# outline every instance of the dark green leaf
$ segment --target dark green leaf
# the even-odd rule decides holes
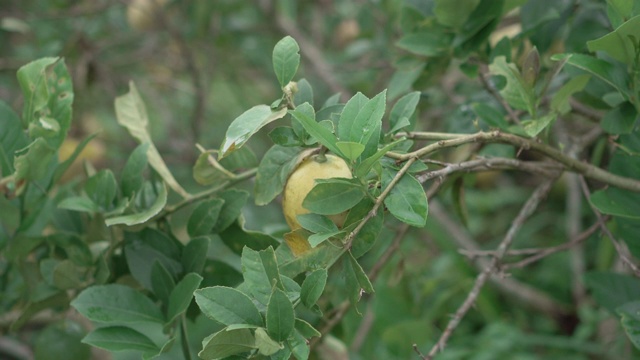
[[[169,323],[173,322],[176,318],[186,311],[190,304],[195,292],[198,288],[203,279],[198,273],[188,273],[172,290],[168,300],[167,317]]]
[[[297,83],[298,92],[294,94],[294,104],[297,106],[302,104],[306,102],[313,106],[314,102],[314,97],[312,88],[310,83],[305,79],[300,79]]]
[[[515,64],[511,63],[507,63],[505,57],[499,56],[494,59],[493,63],[489,65],[489,69],[492,75],[503,76],[506,80],[506,85],[499,92],[512,107],[519,109],[527,110],[530,114],[534,114],[535,102],[535,98],[532,86],[526,84]]]
[[[168,195],[166,186],[163,182],[159,188],[159,192],[152,205],[141,212],[134,213],[134,214],[111,217],[105,220],[106,225],[110,226],[122,224],[129,226],[145,223],[154,216],[161,212],[166,204]]]
[[[611,187],[604,190],[597,191],[591,194],[590,201],[601,213],[635,219],[640,219],[640,194],[639,194],[626,190],[619,189],[614,187]]]
[[[266,306],[271,295],[273,287],[277,286],[281,289],[284,289],[281,281],[273,248],[270,247],[265,250],[259,252],[246,247],[242,251],[241,259],[243,276],[247,285],[248,292],[261,304]]]
[[[621,316],[621,323],[627,334],[629,338],[636,348],[640,349],[640,301],[635,301],[627,303],[617,308],[616,312]]]
[[[125,197],[132,197],[134,193],[138,193],[142,187],[144,178],[143,177],[143,173],[146,168],[148,163],[147,154],[149,147],[149,143],[145,143],[139,145],[130,155],[122,171],[120,184],[122,192]]]
[[[285,116],[287,112],[286,108],[274,111],[267,105],[257,105],[246,111],[238,117],[229,125],[222,145],[220,151],[220,160],[228,155],[233,151],[243,146],[248,139],[263,127],[268,124]]]
[[[203,348],[198,354],[199,357],[204,360],[225,359],[233,355],[239,354],[250,351],[256,348],[256,340],[249,329],[236,329],[230,330],[224,329],[203,340]]]
[[[565,60],[567,65],[569,65],[585,71],[597,77],[615,88],[628,99],[629,95],[629,89],[627,83],[628,76],[626,72],[615,66],[611,63],[604,60],[586,55],[578,54],[560,54],[552,56],[552,60]]]
[[[591,77],[591,76],[587,74],[583,74],[573,78],[560,88],[553,96],[551,102],[551,109],[559,114],[565,114],[571,111],[570,100],[571,96],[575,93],[582,91],[587,84]]]
[[[300,62],[300,57],[299,53],[300,49],[296,41],[290,36],[286,36],[275,45],[272,56],[273,67],[277,78],[281,87],[284,87],[292,80],[296,73]]]
[[[384,211],[378,210],[375,216],[370,219],[363,227],[353,240],[351,251],[354,257],[357,258],[361,257],[371,249],[375,243],[382,228],[384,221]],[[374,203],[368,196],[350,210],[345,221],[345,228],[359,222],[372,210]]]
[[[209,150],[201,153],[198,157],[193,167],[192,172],[194,179],[198,184],[206,186],[221,183],[232,179],[235,175],[223,166],[212,156],[216,152],[213,150]],[[232,152],[232,156],[238,152]],[[243,147],[239,149],[246,149]]]
[[[55,360],[59,359],[72,360],[86,360],[91,359],[91,347],[81,342],[86,333],[82,325],[74,321],[68,320],[57,321],[49,325],[37,335],[35,342],[34,358],[40,360]]]
[[[640,14],[630,19],[617,28],[612,32],[596,40],[587,41],[587,46],[590,52],[594,52],[601,51],[606,53],[613,58],[621,62],[631,66],[637,62],[638,30],[640,27]]]
[[[289,147],[294,146],[300,146],[304,145],[302,141],[298,138],[298,136],[292,127],[282,126],[284,127],[278,127],[274,129],[268,134],[271,140],[277,145]]]
[[[434,12],[439,23],[452,27],[461,27],[466,21],[469,16],[480,2],[480,0],[470,0],[456,1],[454,2],[446,0],[435,0],[436,6],[435,4]]]
[[[336,154],[340,155],[341,153],[339,149],[336,145],[337,139],[335,135],[329,130],[318,123],[315,119],[315,113],[313,108],[310,104],[306,103],[299,106],[294,110],[290,110],[290,114],[298,121],[301,123],[305,130],[321,144]]]
[[[131,275],[143,286],[147,289],[152,290],[152,284],[151,279],[154,261],[159,261],[162,265],[171,275],[172,278],[176,278],[182,271],[181,257],[180,250],[167,235],[157,231],[148,229],[141,233],[125,233],[125,239],[124,252],[126,261]]]
[[[425,226],[428,212],[428,204],[425,192],[421,184],[410,174],[404,174],[384,200],[384,203],[390,213],[400,220],[412,226],[421,227]],[[396,175],[396,172],[385,169],[382,180],[385,189]]]
[[[198,237],[190,240],[185,246],[182,252],[181,262],[185,273],[195,272],[196,273],[201,273],[205,263],[210,241],[209,237]]]
[[[544,116],[534,119],[527,120],[520,122],[526,134],[531,137],[535,137],[536,136],[555,121],[558,115],[554,113],[551,113]]]
[[[152,266],[150,279],[151,283],[151,287],[153,292],[156,296],[159,299],[165,304],[169,303],[168,302],[171,291],[173,290],[176,284],[174,279],[167,269],[163,266],[161,262],[155,259]]]
[[[75,309],[90,320],[101,323],[129,323],[131,324],[149,322],[164,323],[164,319],[159,309],[150,299],[139,292],[127,286],[116,284],[92,286],[82,291],[71,303]]]
[[[340,140],[350,142],[358,143],[364,145],[365,149],[361,156],[366,158],[372,155],[376,152],[380,134],[381,122],[386,106],[386,89],[373,98],[361,104],[365,97],[356,95],[346,104],[340,117],[338,128],[338,135]],[[352,102],[357,104],[352,106]]]
[[[88,179],[85,184],[84,189],[87,194],[92,201],[101,208],[105,210],[112,208],[113,202],[117,194],[117,183],[115,177],[111,171],[107,169],[100,171]]]
[[[83,196],[73,196],[64,199],[58,204],[58,208],[63,209],[82,212],[86,212],[90,213],[97,212],[99,209],[98,205],[94,203],[91,199]]]
[[[303,228],[308,230],[313,233],[326,233],[338,231],[338,229],[335,223],[325,216],[317,214],[303,214],[297,216],[297,220]]]
[[[102,327],[94,330],[85,337],[82,341],[86,344],[113,352],[126,351],[139,351],[150,354],[159,353],[161,349],[156,346],[153,341],[143,334],[131,328],[123,326],[110,326],[108,327]]]
[[[396,102],[391,111],[389,115],[389,119],[392,133],[410,125],[409,120],[416,110],[416,108],[420,99],[420,91],[414,91],[403,96]]]
[[[471,107],[475,114],[484,122],[491,127],[505,130],[509,128],[509,123],[505,120],[504,115],[500,111],[493,107],[484,103],[472,103]]]
[[[241,210],[245,205],[250,195],[247,191],[236,189],[229,189],[220,193],[218,197],[224,201],[224,203],[218,217],[217,221],[211,230],[211,232],[216,233],[222,232],[229,227],[232,223],[236,221],[241,214]]]
[[[288,339],[288,345],[291,350],[292,354],[294,355],[297,360],[308,360],[310,353],[310,348],[305,338],[301,334],[294,330],[293,336]]]
[[[640,280],[631,276],[610,272],[590,272],[585,275],[585,283],[587,287],[593,294],[594,298],[599,304],[614,314],[617,308],[629,302],[640,299]]]
[[[338,178],[319,180],[303,201],[303,207],[314,213],[325,215],[337,214],[347,210],[354,206],[364,197],[364,193],[360,184],[356,182]]]
[[[300,334],[306,338],[319,337],[321,336],[321,333],[307,322],[301,319],[297,318],[295,320],[295,328]]]
[[[375,291],[368,277],[358,262],[353,255],[349,251],[349,260],[357,280],[361,288],[366,292],[372,295]]]
[[[417,55],[429,57],[436,57],[445,54],[450,48],[452,40],[451,34],[438,29],[425,29],[417,32],[407,34],[400,38],[396,44],[400,48]]]
[[[604,131],[610,134],[626,134],[631,133],[638,119],[638,112],[632,104],[628,102],[624,102],[606,113],[601,121],[601,125]]]
[[[288,176],[291,171],[295,168],[297,155],[300,153],[300,148],[285,147],[274,145],[265,154],[259,165],[255,180],[255,203],[258,205],[265,205],[272,201],[276,196],[282,192]]]
[[[188,221],[187,230],[190,236],[193,237],[201,236],[210,233],[215,224],[217,223],[220,212],[225,202],[223,199],[216,198],[214,199],[202,201],[193,211]]]
[[[277,341],[283,341],[287,339],[294,329],[295,318],[293,306],[291,302],[283,291],[277,288],[274,288],[268,303],[266,315],[266,327],[270,337]]]
[[[61,261],[54,267],[53,272],[53,284],[59,289],[74,289],[81,288],[83,283],[82,277],[85,272],[71,261],[67,259]]]
[[[4,102],[0,100],[0,129],[3,129],[0,133],[0,169],[2,176],[8,176],[14,172],[14,155],[17,150],[24,148],[27,144],[27,138],[24,133],[18,115]]]
[[[300,298],[302,302],[302,304],[309,308],[316,304],[316,303],[322,294],[324,290],[328,276],[328,273],[326,269],[321,269],[314,271],[307,276],[304,281],[301,288]]]
[[[255,325],[260,327],[264,325],[263,319],[255,305],[249,297],[243,293],[233,288],[217,286],[196,290],[195,293],[196,302],[204,314],[210,318],[224,325],[243,324]]]
[[[357,178],[362,178],[366,177],[371,170],[379,161],[385,154],[395,147],[400,143],[404,141],[404,139],[400,139],[388,144],[387,144],[382,148],[380,149],[374,154],[363,161],[356,167],[355,174]]]

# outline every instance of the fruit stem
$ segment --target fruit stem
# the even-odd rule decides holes
[[[314,161],[318,162],[319,163],[323,163],[327,161],[326,155],[325,154],[327,150],[327,148],[323,146],[322,146],[319,151],[314,157]]]

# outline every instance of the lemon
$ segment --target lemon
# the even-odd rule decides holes
[[[161,8],[166,4],[167,0],[133,0],[127,7],[127,19],[130,26],[136,30],[143,31],[155,29],[157,12],[162,11]]]
[[[305,198],[315,185],[315,180],[319,179],[340,178],[352,178],[352,174],[347,163],[341,158],[334,155],[329,154],[325,155],[315,155],[303,161],[290,175],[284,188],[283,207],[286,222],[293,231],[302,228],[297,219],[298,215],[310,213],[308,209],[304,208],[302,204]],[[340,228],[344,221],[345,214],[338,214],[330,217]]]

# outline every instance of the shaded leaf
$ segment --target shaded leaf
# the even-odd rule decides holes
[[[334,178],[330,179],[316,180],[316,184],[310,192],[308,193],[303,202],[303,207],[314,213],[325,215],[337,214],[349,209],[358,203],[364,197],[364,193],[360,184],[355,181],[351,181],[347,179]]]
[[[93,321],[101,323],[139,323],[148,322],[163,323],[164,319],[159,309],[150,299],[139,292],[127,286],[116,284],[92,286],[82,291],[71,303],[74,308],[84,316]]]
[[[243,293],[233,288],[217,286],[200,289],[195,291],[196,302],[204,314],[210,318],[224,325],[241,324],[246,324],[259,326],[263,326],[263,320],[258,310],[250,298]]]
[[[303,304],[304,305],[309,308],[316,304],[316,303],[322,294],[324,290],[328,276],[328,273],[326,269],[319,269],[314,271],[307,276],[304,281],[301,288],[300,298]]]
[[[295,320],[293,305],[284,292],[278,288],[274,288],[268,303],[266,315],[266,327],[270,337],[277,341],[285,341],[293,331]]]
[[[289,111],[292,116],[303,126],[305,130],[321,144],[336,154],[340,155],[341,153],[336,144],[337,140],[336,136],[328,129],[315,121],[315,112],[313,108],[310,104],[306,103],[299,106],[294,110]]]
[[[219,215],[224,204],[224,200],[216,198],[216,199],[202,201],[193,211],[188,221],[187,230],[191,237],[195,237],[208,234],[211,230],[218,220]]]
[[[223,359],[233,355],[239,354],[250,351],[256,348],[254,337],[249,329],[234,329],[230,330],[224,329],[203,340],[203,348],[197,355],[204,360]]]
[[[392,215],[393,215],[401,221],[413,226],[421,227],[425,226],[428,212],[428,204],[425,192],[421,184],[411,174],[404,174],[384,200],[385,205]],[[396,175],[396,171],[384,170],[382,180],[385,189]]]
[[[178,282],[171,292],[168,303],[167,314],[168,323],[173,322],[179,316],[186,311],[189,306],[194,295],[195,290],[199,287],[203,279],[203,277],[196,273],[187,273],[180,282]]]
[[[275,145],[267,151],[259,164],[255,180],[254,196],[256,205],[265,205],[272,201],[276,196],[282,192],[288,176],[291,171],[295,168],[296,164],[297,156],[300,152],[301,148],[285,147]]]
[[[163,183],[159,188],[159,192],[153,204],[148,208],[140,212],[132,214],[119,216],[108,218],[105,221],[106,225],[109,226],[117,225],[121,224],[129,226],[145,223],[154,216],[161,212],[166,204],[168,195],[166,185]]]
[[[95,329],[82,340],[86,344],[113,352],[126,351],[140,351],[144,353],[155,354],[159,353],[161,349],[156,346],[152,340],[145,335],[131,328],[123,326],[110,326]]]

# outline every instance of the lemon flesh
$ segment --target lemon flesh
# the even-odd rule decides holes
[[[324,155],[325,161],[322,161],[323,156],[316,155],[304,160],[290,175],[284,188],[283,203],[283,210],[286,222],[293,231],[302,228],[297,219],[298,215],[310,213],[310,211],[302,206],[303,201],[314,186],[316,179],[343,178],[352,178],[352,174],[347,163],[342,158],[329,154]],[[328,216],[338,227],[342,227],[346,213]]]

